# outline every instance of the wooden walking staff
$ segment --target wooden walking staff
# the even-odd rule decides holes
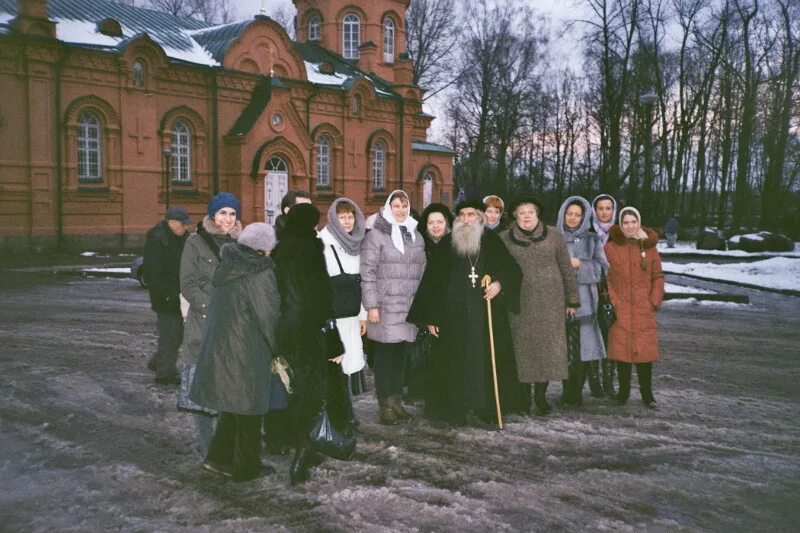
[[[503,425],[500,402],[496,365],[495,346],[493,332],[493,328],[491,300],[486,300],[487,306],[491,361],[494,392],[496,407],[496,411],[499,429],[503,430]],[[481,281],[481,287],[486,288],[491,284],[491,279],[489,275],[485,275]]]

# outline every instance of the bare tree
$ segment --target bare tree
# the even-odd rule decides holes
[[[783,35],[780,39],[780,54],[771,54],[778,65],[769,65],[769,92],[772,99],[767,120],[767,130],[764,140],[764,147],[767,163],[762,192],[762,227],[773,230],[778,229],[780,211],[785,205],[783,201],[784,193],[788,191],[789,180],[784,178],[791,122],[795,109],[793,99],[796,94],[800,71],[800,32],[796,22],[800,11],[796,3],[790,3],[790,0],[776,0],[779,13],[778,31],[783,31]]]
[[[270,17],[282,26],[292,40],[296,39],[295,24],[295,14],[293,9],[282,6],[270,13]]]
[[[454,72],[452,57],[462,32],[461,4],[460,0],[413,0],[406,13],[407,49],[413,61],[412,82],[427,90],[426,100],[450,86],[457,77],[458,73]]]
[[[233,13],[229,0],[146,0],[147,5],[153,9],[167,13],[176,16],[198,18],[210,23],[226,23],[231,21]]]

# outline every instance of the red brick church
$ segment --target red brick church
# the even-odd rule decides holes
[[[241,199],[243,221],[273,221],[281,198],[288,189],[307,189],[322,210],[340,195],[357,200],[367,214],[377,211],[393,188],[408,191],[417,210],[434,200],[451,203],[453,155],[448,148],[425,141],[433,117],[422,111],[422,89],[412,84],[411,61],[405,51],[404,17],[409,0],[295,0],[297,41],[292,41],[281,26],[266,16],[219,26],[104,0],[0,0],[0,202],[0,250],[92,247],[127,247],[141,245],[145,231],[161,218],[167,205],[184,205],[198,219],[216,191],[231,191]]]

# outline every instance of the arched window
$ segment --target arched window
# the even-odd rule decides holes
[[[321,24],[321,20],[318,15],[314,15],[309,19],[308,36],[308,40],[320,40]]]
[[[373,144],[371,158],[372,156],[372,189],[375,191],[381,191],[385,190],[386,160],[386,149],[384,143],[380,141]]]
[[[80,115],[77,139],[77,155],[78,177],[79,181],[97,181],[102,180],[101,165],[102,140],[101,133],[101,124],[99,118],[93,113],[87,112]]]
[[[172,181],[186,183],[191,183],[191,134],[188,125],[183,121],[177,121],[173,124],[172,131]]]
[[[349,13],[344,17],[343,36],[343,56],[347,59],[356,59],[359,57],[359,53],[358,49],[360,45],[360,19],[355,13]]]
[[[145,69],[144,64],[140,61],[135,61],[132,66],[132,77],[133,85],[137,87],[144,87],[145,83]]]
[[[316,186],[319,188],[328,188],[331,184],[331,147],[332,143],[331,138],[327,135],[320,135],[317,142],[316,151]]]
[[[283,172],[287,172],[288,168],[286,163],[283,158],[277,156],[273,156],[268,160],[267,165],[267,171]]]
[[[383,37],[384,53],[384,63],[394,63],[394,58],[395,28],[394,21],[388,17],[384,21],[384,32]]]

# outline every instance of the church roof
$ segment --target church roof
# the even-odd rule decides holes
[[[454,151],[450,148],[446,146],[438,144],[425,141],[412,141],[411,148],[412,146],[412,150],[419,151],[435,152],[439,153],[454,154]]]
[[[168,57],[174,60],[205,66],[221,66],[228,49],[254,20],[250,19],[221,25],[215,25],[193,18],[175,16],[150,9],[123,4],[106,0],[47,0],[48,17],[56,24],[56,38],[69,44],[115,52],[123,51],[131,41],[145,34],[161,46]],[[293,43],[304,60],[309,82],[326,87],[347,90],[360,79],[365,79],[371,83],[379,96],[392,97],[396,95],[390,83],[377,76],[358,69],[354,63],[314,43]],[[0,0],[0,35],[12,33],[10,24],[17,14],[18,0]],[[115,19],[119,24],[122,36],[115,36],[98,32],[97,23],[107,19]],[[321,68],[324,63],[333,72],[322,72]],[[269,19],[263,15],[256,15],[256,19]]]

